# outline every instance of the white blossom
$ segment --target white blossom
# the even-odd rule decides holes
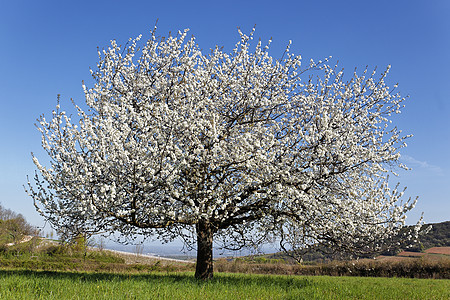
[[[193,38],[188,39],[186,30],[175,36],[157,38],[154,31],[147,43],[139,44],[140,36],[122,48],[113,40],[109,48],[99,52],[98,68],[90,71],[96,83],[90,89],[83,84],[85,103],[76,107],[78,118],[69,118],[58,106],[50,119],[40,118],[38,127],[42,135],[42,146],[50,158],[50,167],[43,166],[32,156],[38,171],[34,185],[30,184],[28,190],[41,214],[59,229],[73,223],[87,231],[119,231],[125,236],[143,234],[169,240],[179,236],[192,245],[201,225],[209,226],[217,241],[225,241],[223,247],[236,248],[273,239],[281,239],[282,247],[293,248],[322,244],[349,249],[361,249],[396,234],[405,222],[404,214],[413,207],[414,201],[401,202],[402,193],[388,188],[388,175],[395,166],[404,167],[399,161],[399,149],[406,146],[404,139],[408,137],[390,123],[392,115],[400,112],[404,98],[390,91],[384,81],[389,68],[377,77],[366,70],[345,80],[343,71],[326,64],[329,59],[302,65],[300,56],[291,54],[288,46],[282,59],[272,58],[260,41],[251,51],[253,32],[248,36],[239,31],[240,39],[231,53],[225,53],[217,47],[207,54],[203,54]]]

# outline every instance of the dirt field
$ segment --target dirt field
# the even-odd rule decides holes
[[[428,249],[423,252],[419,252],[403,251],[399,253],[395,256],[383,256],[383,255],[376,257],[376,260],[381,261],[397,262],[402,261],[412,261],[418,259],[422,257],[430,261],[439,261],[443,260],[450,259],[450,247],[435,247]]]
[[[426,255],[426,253],[418,252],[411,252],[407,251],[403,251],[399,253],[398,252],[397,256],[406,257],[420,257]]]
[[[432,247],[434,248],[430,248],[424,251],[427,253],[438,254],[450,255],[450,247]]]

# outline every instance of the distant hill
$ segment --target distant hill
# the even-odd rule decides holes
[[[450,247],[450,221],[446,221],[439,223],[433,223],[427,224],[422,227],[422,232],[427,229],[429,225],[432,225],[432,229],[427,233],[420,236],[418,242],[415,243],[409,246],[406,244],[399,244],[401,245],[390,250],[380,254],[391,256],[395,255],[403,250],[406,250],[410,252],[420,252],[433,247]],[[353,257],[340,253],[328,254],[324,251],[314,250],[306,253],[303,257],[303,262],[325,262],[335,260],[349,259]],[[293,261],[293,258],[283,252],[279,252],[265,255],[263,256],[269,259],[283,259],[289,261]]]
[[[420,239],[418,243],[413,244],[413,246],[407,250],[419,252],[433,247],[450,247],[450,221],[445,222],[437,223],[426,224],[428,225],[432,225],[432,229],[426,234],[420,237]],[[423,226],[426,227],[428,226]]]

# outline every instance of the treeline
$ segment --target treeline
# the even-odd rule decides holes
[[[419,233],[419,237],[417,241],[412,243],[410,242],[402,242],[400,238],[396,237],[393,238],[392,243],[394,246],[390,249],[380,254],[387,255],[395,255],[400,252],[404,250],[415,252],[421,252],[427,249],[434,247],[450,247],[450,221],[446,221],[439,223],[431,223],[424,225]],[[405,227],[402,232],[407,231],[412,229],[412,227]]]
[[[4,208],[0,203],[0,245],[4,245],[10,243],[16,243],[22,240],[25,235],[36,235],[36,228],[29,224],[21,214],[15,213],[14,211]]]
[[[391,261],[383,261],[371,259],[367,259],[347,261],[332,261],[323,263],[307,264],[287,264],[281,261],[258,259],[251,260],[247,258],[242,258],[231,261],[224,259],[219,259],[215,265],[216,270],[220,272],[237,273],[271,274],[286,275],[316,275],[339,276],[385,277],[433,278],[436,279],[450,279],[450,259],[444,259],[438,260],[425,258],[418,259]]]
[[[413,244],[407,251],[414,251],[419,252],[429,248],[436,247],[450,247],[450,221],[446,221],[446,222],[427,224],[432,226],[431,230],[427,233],[421,236],[418,242]]]
[[[418,252],[434,247],[450,247],[450,221],[446,221],[447,222],[425,224],[421,230],[418,241],[413,243],[401,241],[401,234],[397,237],[393,237],[392,241],[389,242],[393,245],[389,249],[379,253],[368,254],[359,258],[370,258],[379,255],[386,255],[393,256],[404,250]],[[304,263],[312,262],[317,263],[322,263],[337,260],[344,260],[355,259],[354,255],[346,253],[336,252],[331,253],[330,249],[318,247],[305,253],[302,257]],[[282,259],[282,260],[295,262],[294,258],[283,252],[279,252],[277,253],[269,254],[263,256],[269,259]],[[412,227],[406,227],[401,233],[412,229]],[[432,228],[428,229],[431,224]]]

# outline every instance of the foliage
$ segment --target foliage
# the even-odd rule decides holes
[[[450,279],[450,259],[448,255],[437,255],[431,254],[424,257],[391,261],[365,259],[356,261],[334,261],[326,263],[310,265],[293,264],[281,259],[272,259],[264,257],[253,256],[238,258],[231,261],[220,259],[215,262],[215,271],[222,272],[253,273],[262,274],[351,276],[437,278]],[[44,244],[40,241],[30,252],[30,245],[32,241],[7,247],[0,253],[0,268],[57,271],[81,271],[143,273],[156,271],[173,272],[193,271],[194,264],[155,260],[144,263],[126,263],[125,259],[108,251],[89,250],[86,254],[82,249],[78,251],[71,244]]]
[[[242,259],[238,259],[230,261],[223,259],[218,260],[215,264],[216,271],[223,272],[265,274],[294,275],[316,275],[339,276],[387,277],[427,278],[440,279],[450,279],[450,257],[443,255],[437,256],[436,254],[434,258],[426,257],[393,261],[389,260],[385,261],[381,260],[368,259],[348,261],[333,261],[325,263],[320,263],[308,265],[292,264],[284,262],[280,260],[274,261],[258,259],[252,260]]]
[[[320,248],[314,248],[304,252],[302,257],[303,261],[300,263],[305,264],[325,263],[337,260],[351,260],[357,258],[372,258],[379,254],[383,255],[394,256],[403,250],[421,252],[425,249],[428,249],[434,247],[450,247],[450,221],[445,221],[447,222],[424,224],[419,232],[417,241],[411,242],[402,241],[404,235],[400,234],[393,237],[391,242],[392,246],[389,250],[385,250],[378,253],[369,253],[366,255],[361,255],[358,257],[351,253],[339,252],[333,252],[332,249]],[[269,260],[280,260],[295,264],[295,260],[290,253],[282,252],[277,252],[263,255],[262,256]],[[405,232],[412,229],[412,226],[408,226],[402,230]]]
[[[10,243],[17,243],[22,239],[24,235],[32,235],[36,234],[36,229],[31,225],[27,222],[23,216],[3,207],[4,206],[0,205],[0,246]]]
[[[61,110],[59,102],[49,121],[42,115],[37,128],[42,132],[42,146],[50,158],[50,167],[44,166],[33,156],[38,171],[33,184],[29,182],[28,191],[40,213],[60,231],[87,234],[100,231],[117,232],[130,237],[141,234],[167,240],[181,237],[190,248],[197,242],[197,278],[212,278],[212,239],[223,248],[257,247],[264,242],[278,240],[281,248],[301,256],[304,250],[320,244],[342,251],[362,253],[381,248],[388,237],[396,234],[405,223],[405,214],[416,204],[412,199],[402,201],[403,191],[388,185],[389,173],[396,167],[406,168],[399,161],[401,149],[407,136],[390,124],[392,115],[400,112],[404,99],[384,82],[390,68],[378,75],[365,69],[360,76],[355,72],[347,82],[342,71],[321,61],[302,64],[301,56],[291,55],[289,45],[280,59],[276,60],[268,54],[268,48],[259,41],[251,51],[253,34],[246,35],[239,31],[240,39],[231,53],[225,53],[218,46],[205,56],[186,30],[175,36],[157,38],[154,30],[147,42],[140,45],[141,35],[122,48],[113,40],[109,48],[99,53],[99,62],[92,74],[96,84],[90,89],[83,84],[86,108],[75,104],[79,116],[74,119]],[[410,238],[419,229],[419,225],[405,236]]]
[[[59,271],[63,270],[80,271],[91,271],[128,272],[133,273],[138,272],[161,271],[189,271],[193,270],[194,264],[188,262],[184,263],[166,261],[162,262],[158,260],[147,260],[145,264],[133,263],[128,263],[125,258],[117,254],[107,250],[101,251],[83,247],[79,247],[76,243],[61,243],[51,242],[37,238],[29,241],[20,243],[10,246],[3,245],[0,249],[0,268],[36,270],[48,270]]]
[[[420,235],[420,239],[417,243],[413,243],[411,247],[407,247],[408,251],[421,251],[424,249],[435,247],[450,247],[450,220],[445,222],[428,224],[426,225],[431,225],[431,228],[426,234]]]
[[[31,255],[27,253],[21,253],[18,255],[10,252],[6,254],[0,255],[0,268],[7,269],[45,270],[48,271],[78,271],[101,272],[115,272],[142,273],[154,271],[167,272],[177,272],[191,271],[194,269],[194,265],[190,263],[184,263],[166,262],[162,263],[158,260],[144,264],[132,263],[125,263],[124,258],[118,256],[107,252],[90,252],[85,256],[81,254],[63,252],[66,249],[59,249],[59,251],[48,254],[45,251]]]
[[[412,242],[406,242],[402,240],[402,233],[409,230],[414,226],[408,226],[401,230],[399,234],[391,238],[392,243],[393,247],[386,251],[384,251],[380,254],[387,255],[395,255],[404,250],[417,252],[421,252],[426,249],[434,247],[450,247],[450,220],[445,222],[425,224],[418,232],[418,238]]]

